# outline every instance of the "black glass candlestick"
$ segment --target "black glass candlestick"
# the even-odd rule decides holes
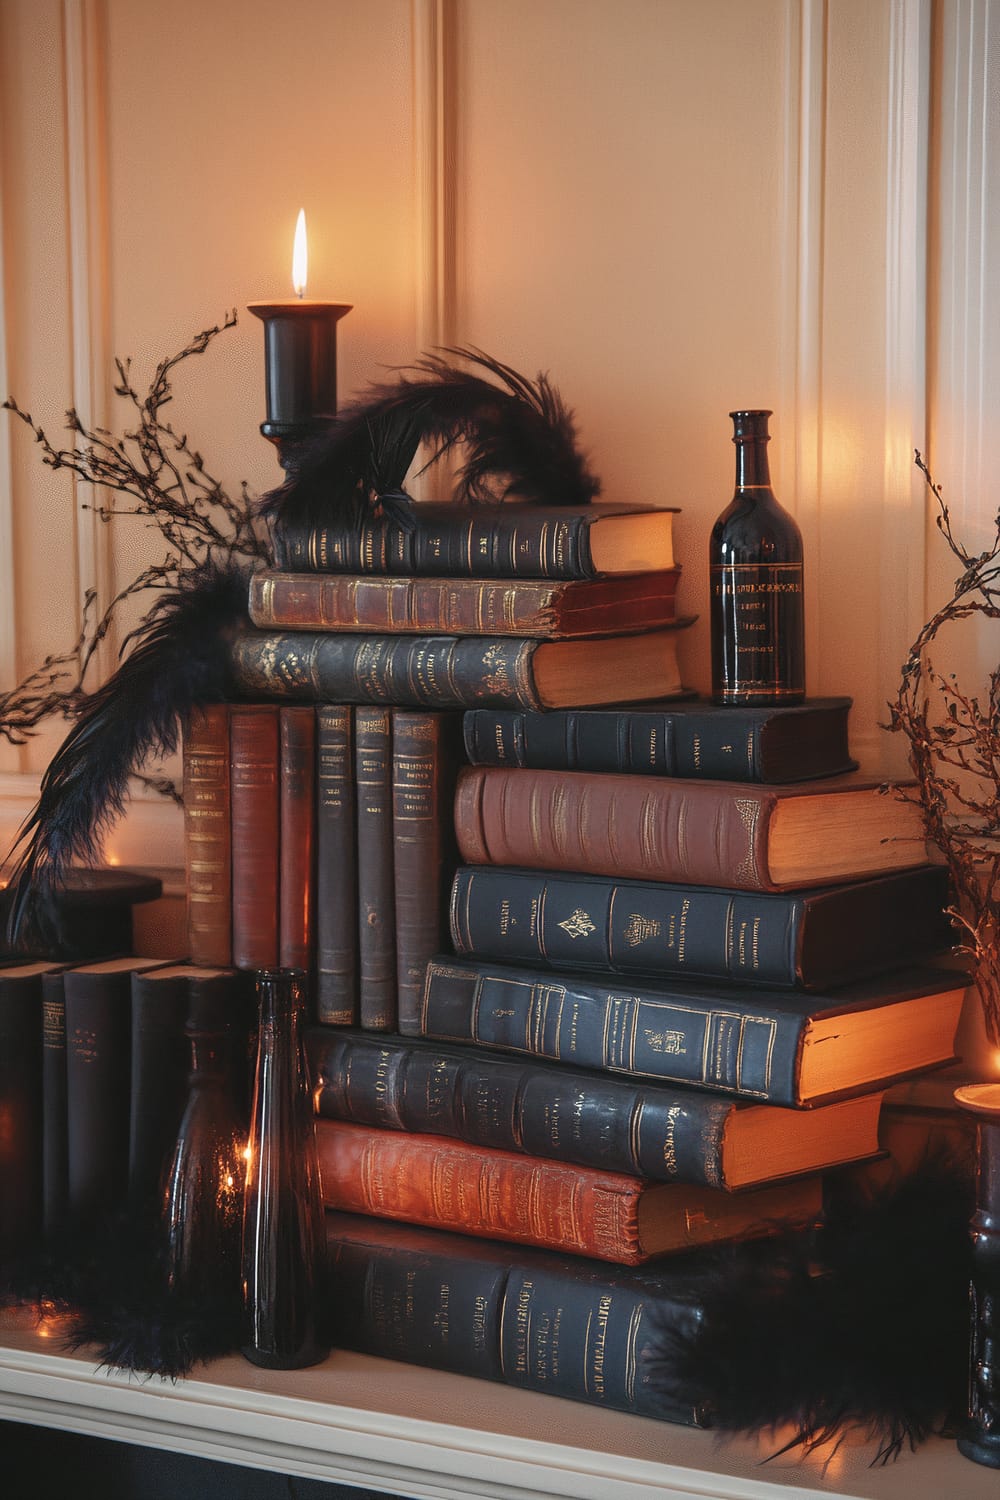
[[[1000,1469],[1000,1371],[996,1365],[1000,1352],[1000,1083],[971,1085],[955,1090],[956,1102],[976,1116],[977,1128],[976,1167],[976,1204],[971,1223],[973,1266],[970,1294],[970,1357],[967,1426],[958,1438],[958,1448],[967,1458],[984,1465]]]
[[[286,469],[298,446],[335,417],[337,402],[337,322],[351,310],[351,305],[299,299],[269,303],[259,302],[248,304],[248,310],[263,321],[265,328],[266,421],[261,426],[261,433],[278,447],[280,461]]]

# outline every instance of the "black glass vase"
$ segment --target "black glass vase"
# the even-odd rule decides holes
[[[187,1298],[238,1305],[246,1143],[246,1116],[239,1103],[233,1077],[231,1019],[226,1013],[227,993],[209,981],[192,980],[190,1010],[185,1029],[192,1048],[188,1098],[175,1145],[164,1175],[162,1196],[169,1288]]]
[[[297,970],[265,970],[256,975],[259,1009],[259,1036],[247,1160],[242,1249],[242,1286],[245,1338],[242,1353],[255,1364],[276,1369],[298,1368],[322,1361],[329,1349],[319,1334],[325,1258],[324,1228],[312,1099],[302,1033],[306,976]]]

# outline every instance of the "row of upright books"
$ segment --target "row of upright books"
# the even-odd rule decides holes
[[[855,770],[848,748],[848,699],[748,711],[714,708],[684,695],[675,649],[682,633],[669,513],[595,507],[583,518],[512,506],[488,514],[421,506],[411,529],[388,520],[277,537],[277,567],[251,583],[252,629],[232,649],[243,692],[281,703],[269,760],[278,790],[278,885],[268,884],[267,912],[284,910],[281,792],[293,779],[280,759],[280,718],[301,698],[317,727],[333,716],[355,740],[338,773],[342,841],[331,860],[323,856],[324,752],[313,749],[315,940],[299,952],[316,975],[319,1023],[310,1030],[321,1166],[343,1341],[357,1348],[679,1421],[708,1421],[711,1415],[652,1379],[665,1323],[696,1320],[708,1245],[810,1226],[822,1213],[827,1172],[877,1156],[885,1085],[950,1060],[966,981],[959,971],[925,962],[949,947],[946,877],[927,862],[918,808]],[[370,767],[356,745],[374,707],[382,721],[384,767],[408,759],[406,716],[438,727],[418,780],[434,788],[418,853],[403,842],[413,830],[383,768],[381,885],[398,935],[409,903],[425,913],[419,942],[395,973],[396,1011],[366,1004],[363,959],[351,1001],[324,1001],[324,925],[332,909],[362,950],[373,880],[361,823]],[[236,830],[223,904],[232,914],[263,886],[239,872]],[[302,840],[292,838],[292,885],[301,898]],[[188,874],[196,913],[201,870]],[[188,811],[201,795],[190,775]]]

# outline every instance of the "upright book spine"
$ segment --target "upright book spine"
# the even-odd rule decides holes
[[[72,1218],[89,1220],[125,1202],[128,1184],[130,1123],[130,972],[94,973],[70,970],[65,974],[69,1208]]]
[[[279,717],[280,758],[279,809],[279,962],[282,967],[311,971],[313,967],[315,905],[316,746],[316,719],[312,706],[282,706]]]
[[[316,1027],[307,1036],[319,1115],[376,1127],[453,1137],[469,1144],[567,1161],[659,1181],[678,1181],[714,1187],[724,1186],[722,1151],[724,1130],[734,1108],[731,1100],[608,1077],[545,1062],[497,1057],[470,1048],[464,1053],[390,1037],[380,1038]]]
[[[445,959],[429,963],[422,1015],[423,1034],[444,1041],[467,1042],[633,1076],[712,1089],[791,1107],[797,1103],[796,1075],[800,1042],[806,1023],[802,1015],[757,998],[752,991],[706,994],[641,987],[632,981],[625,985],[591,974],[560,978],[501,966],[453,963]]]
[[[374,1030],[394,1030],[397,1021],[395,903],[393,856],[391,715],[389,711],[358,711],[355,722],[359,952],[359,1001],[361,1026]]]
[[[279,898],[280,834],[278,773],[279,757],[279,708],[273,704],[235,705],[231,710],[230,741],[231,768],[233,923],[233,964],[240,969],[275,968],[279,954],[278,904]]]
[[[230,653],[235,682],[247,696],[292,698],[315,702],[336,701],[375,705],[387,703],[408,707],[455,708],[478,702],[503,706],[540,707],[531,664],[538,642],[519,638],[481,637],[362,635],[254,631],[237,636]]]
[[[451,853],[452,839],[446,838],[445,813],[447,809],[449,826],[457,764],[452,731],[458,727],[453,715],[395,709],[392,713],[392,815],[398,1006],[397,1026],[400,1033],[418,1035],[426,964],[441,949],[446,921],[448,877],[443,866],[446,852]]]
[[[159,980],[137,972],[131,976],[131,1028],[129,1081],[130,1101],[129,1132],[129,1199],[137,1208],[157,1203],[163,1170],[173,1148],[187,1097],[191,1050],[184,1031],[188,1010],[188,985],[180,975]]]
[[[62,1230],[66,1220],[68,1205],[67,1049],[64,987],[62,969],[42,975],[42,1081],[43,1143],[43,1225],[46,1236],[51,1236]]]
[[[0,1190],[0,1264],[29,1248],[42,1229],[43,1155],[42,1072],[42,1006],[40,977],[34,965],[28,966],[24,977],[6,976],[0,979]]]
[[[277,531],[277,559],[282,570],[467,577],[589,578],[596,575],[591,558],[588,515],[569,512],[565,518],[518,515],[516,505],[469,511],[455,506],[451,515],[435,514],[432,522],[418,517],[416,526],[406,529],[388,519],[330,524],[314,527],[284,523]]]
[[[707,1425],[708,1414],[694,1405],[649,1358],[654,1348],[662,1348],[667,1327],[683,1338],[694,1336],[701,1314],[694,1287],[661,1271],[629,1271],[577,1257],[536,1254],[463,1236],[328,1213],[327,1231],[338,1332],[347,1348],[685,1425]]]
[[[317,710],[317,975],[316,979],[317,1019],[327,1025],[348,1025],[359,1022],[358,995],[358,905],[355,819],[354,709],[343,705],[320,705]]]
[[[230,964],[232,949],[232,889],[230,793],[229,710],[226,704],[210,704],[194,712],[183,744],[183,780],[188,952],[193,963],[211,966]]]

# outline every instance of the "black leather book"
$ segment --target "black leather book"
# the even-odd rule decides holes
[[[954,1060],[955,1035],[969,978],[959,969],[915,967],[818,993],[741,988],[725,983],[659,983],[594,973],[567,975],[476,960],[441,957],[429,963],[422,1014],[422,1033],[441,1041],[466,1042],[642,1078],[693,1085],[778,1104],[805,1107],[877,1088],[892,1080]]]
[[[563,709],[546,712],[477,708],[468,710],[463,721],[467,756],[473,764],[623,773],[769,783],[803,780],[844,773],[857,767],[848,750],[848,716],[852,701],[848,696],[810,700],[800,705],[751,708],[718,707],[706,702],[645,704],[604,709]]]
[[[354,709],[348,705],[321,705],[317,709],[317,778],[316,1019],[327,1024],[350,1024],[358,1021],[358,951],[357,872],[355,820]]]
[[[51,965],[44,963],[29,963],[0,968],[0,1194],[0,1263],[28,1248],[42,1230],[43,1182],[42,1023],[42,976]]]
[[[396,944],[392,805],[391,716],[389,710],[359,709],[355,718],[355,773],[357,848],[359,986],[359,1011],[361,1026],[376,1030],[395,1030],[397,1016]]]
[[[667,1268],[633,1270],[596,1261],[356,1215],[327,1212],[333,1328],[339,1345],[368,1353],[691,1426],[709,1425],[708,1414],[688,1401],[663,1367],[653,1370],[648,1353],[665,1347],[665,1330],[693,1334],[700,1317],[698,1290],[706,1270],[696,1255],[672,1258]]]
[[[378,1037],[350,1029],[314,1027],[306,1035],[318,1115],[403,1132],[451,1137],[481,1148],[495,1148],[644,1178],[731,1190],[745,1188],[871,1156],[878,1151],[879,1091],[790,1117],[788,1109],[728,1099],[703,1091],[615,1077],[540,1059],[499,1057],[474,1046],[449,1045],[394,1036]]]
[[[954,944],[954,932],[945,913],[949,882],[944,867],[929,866],[834,886],[774,893],[636,881],[498,866],[461,866],[454,877],[450,907],[452,941],[457,953],[566,971],[606,969],[621,975],[716,979],[789,988],[829,988],[941,952]]]
[[[42,1031],[43,1193],[43,1228],[47,1235],[55,1234],[65,1223],[68,1207],[68,1162],[67,1075],[64,970],[56,967],[41,976]]]
[[[158,1193],[164,1165],[172,1149],[186,1101],[190,1063],[190,1045],[184,1031],[189,1005],[188,975],[193,971],[190,966],[171,966],[131,975],[129,1174],[129,1198],[137,1205],[152,1201]]]

